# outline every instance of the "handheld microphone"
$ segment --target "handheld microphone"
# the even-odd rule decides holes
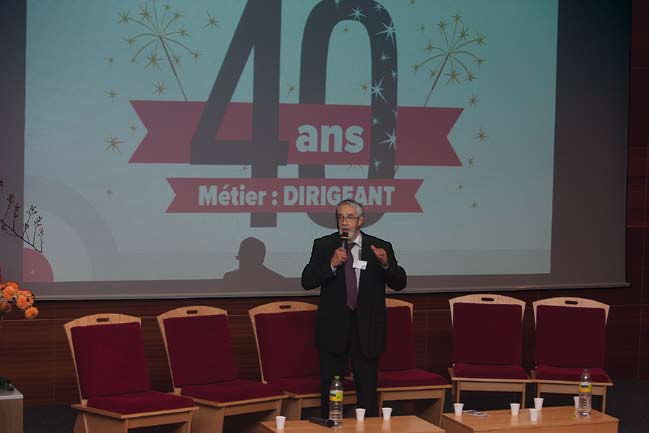
[[[348,232],[344,231],[343,230],[340,234],[340,238],[342,242],[342,247],[346,248],[347,247],[347,243],[349,239],[349,237]]]
[[[310,417],[309,421],[313,423],[321,425],[327,427],[333,427],[335,424],[333,420],[332,419],[328,419],[315,417]]]

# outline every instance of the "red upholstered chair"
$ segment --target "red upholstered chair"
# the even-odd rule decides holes
[[[143,341],[139,318],[118,314],[100,314],[83,317],[66,323],[64,327],[71,350],[76,373],[81,403],[71,405],[79,411],[74,428],[74,433],[100,433],[125,432],[130,429],[157,425],[172,424],[173,431],[179,433],[189,433],[191,426],[192,412],[197,410],[191,399],[152,390],[144,353]]]
[[[444,402],[446,389],[451,388],[446,379],[439,375],[417,368],[412,322],[413,304],[405,301],[389,298],[385,300],[387,308],[386,315],[386,350],[381,356],[379,360],[378,387],[380,408],[387,401],[406,400],[416,402],[418,416],[436,425],[440,425]]]
[[[532,381],[522,366],[522,324],[525,302],[508,296],[485,294],[475,294],[449,299],[453,331],[453,367],[449,369],[452,381],[455,401],[459,403],[461,391],[488,391],[521,393],[521,406],[525,408],[525,399],[526,385]]]
[[[606,328],[609,306],[599,302],[581,298],[559,297],[533,302],[536,332],[535,369],[532,373],[533,380],[536,385],[536,395],[539,396],[543,393],[552,393],[577,395],[580,377],[584,368],[589,368],[593,382],[593,394],[602,396],[602,412],[605,412],[607,387],[612,386],[612,382],[604,369]]]
[[[255,337],[263,382],[279,387],[289,396],[283,401],[282,414],[289,419],[300,419],[302,408],[320,407],[320,378],[319,355],[314,343],[315,331],[316,305],[299,302],[274,302],[250,309],[249,313]],[[352,404],[356,402],[353,380],[344,379],[344,404]]]
[[[238,426],[238,431],[247,430],[256,431],[256,421],[273,419],[280,413],[282,400],[285,396],[281,389],[274,386],[253,381],[239,379],[231,347],[226,310],[205,306],[180,307],[157,316],[168,359],[175,393],[192,399],[200,409],[193,417],[192,433],[221,433],[225,416],[256,413],[255,417],[245,417],[246,425]]]

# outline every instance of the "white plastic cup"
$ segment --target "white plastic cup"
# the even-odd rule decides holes
[[[520,408],[520,404],[518,403],[511,403],[510,405],[511,411],[511,415],[514,416],[518,416]]]
[[[364,421],[365,413],[366,413],[366,409],[362,408],[357,408],[355,409],[356,413],[356,417],[357,421]]]
[[[538,409],[531,409],[530,407],[529,411],[530,421],[534,423],[538,421],[539,411]]]
[[[388,407],[383,407],[382,409],[383,419],[387,421],[388,420],[390,420],[391,416],[392,408]]]
[[[574,405],[576,410],[580,409],[579,408],[579,396],[575,396],[573,397],[574,401]]]
[[[285,416],[276,416],[275,418],[277,431],[278,430],[283,430],[285,426],[286,418]]]
[[[464,406],[463,403],[454,403],[453,405],[455,414],[456,416],[460,416],[462,415],[463,407]]]
[[[544,398],[534,398],[534,402],[535,408],[536,409],[540,411],[542,410]]]

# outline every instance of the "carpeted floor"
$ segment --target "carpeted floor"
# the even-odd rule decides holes
[[[607,401],[607,413],[619,419],[619,433],[649,433],[649,382],[614,381],[615,386],[610,389]],[[41,406],[24,408],[24,433],[72,433],[75,416],[75,412],[67,406]],[[471,393],[467,392],[462,395],[465,409],[492,410],[508,407],[509,401],[517,401],[515,395],[488,393]],[[545,396],[545,406],[573,405],[572,396],[558,396]],[[450,391],[446,398],[446,407],[445,412],[452,412],[452,404]],[[395,404],[393,415],[399,415],[406,414]],[[163,431],[166,429],[140,429],[141,432]],[[594,408],[598,409],[601,403],[596,397],[593,403]],[[528,402],[532,402],[531,389],[528,393]],[[228,430],[227,423],[224,429]],[[309,415],[317,416],[317,413]]]

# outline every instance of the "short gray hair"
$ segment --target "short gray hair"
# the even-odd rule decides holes
[[[337,217],[339,207],[346,205],[352,206],[355,209],[356,217],[360,217],[364,215],[364,211],[363,206],[359,203],[353,200],[349,199],[347,199],[339,202],[336,207],[336,215]]]

